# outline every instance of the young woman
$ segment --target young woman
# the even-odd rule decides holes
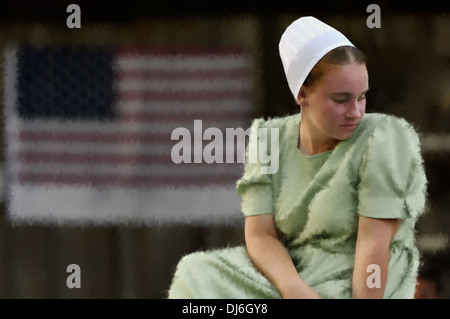
[[[418,136],[412,126],[402,119],[382,114],[365,114],[365,95],[369,89],[367,68],[364,55],[341,33],[313,17],[304,17],[295,21],[287,28],[280,41],[280,53],[289,86],[301,110],[298,114],[266,120],[257,118],[252,125],[252,132],[258,132],[260,127],[279,131],[279,142],[277,150],[266,144],[269,152],[278,152],[279,169],[274,174],[263,174],[262,163],[247,161],[243,177],[237,182],[237,189],[242,197],[242,209],[245,216],[245,234],[246,246],[194,253],[184,257],[178,265],[169,293],[169,298],[413,298],[420,256],[414,242],[415,223],[425,207],[426,181]],[[260,141],[254,134],[250,139],[248,150],[257,148]]]

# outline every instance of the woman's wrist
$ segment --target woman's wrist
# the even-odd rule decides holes
[[[286,281],[281,285],[279,289],[280,293],[284,299],[321,299],[321,296],[318,294],[299,277],[291,280]]]

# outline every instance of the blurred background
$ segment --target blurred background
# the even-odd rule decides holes
[[[191,65],[192,56],[214,61],[219,58],[220,73],[214,64],[207,70],[188,69],[183,83],[197,92],[196,98],[155,86],[158,94],[136,93],[133,88],[111,93],[109,97],[123,96],[133,101],[124,105],[137,108],[118,129],[129,129],[128,124],[135,130],[164,135],[159,146],[148,143],[138,149],[151,152],[159,147],[166,153],[175,144],[169,137],[173,128],[182,125],[191,130],[194,118],[205,120],[204,127],[249,127],[252,118],[288,115],[299,111],[289,91],[278,54],[278,41],[285,28],[300,16],[313,15],[342,32],[367,55],[371,89],[368,97],[367,112],[383,112],[405,118],[414,125],[420,134],[429,186],[426,212],[417,222],[417,244],[423,255],[417,298],[449,298],[450,294],[450,164],[450,9],[442,2],[415,3],[378,1],[381,12],[381,28],[368,28],[366,21],[371,13],[366,12],[369,1],[297,1],[290,5],[253,3],[202,5],[190,2],[136,1],[118,2],[96,1],[74,1],[81,8],[81,28],[68,28],[66,21],[71,13],[66,11],[70,1],[8,2],[0,3],[0,39],[3,72],[1,91],[4,111],[1,116],[2,129],[2,199],[0,215],[0,298],[165,298],[177,263],[183,255],[195,251],[243,244],[243,218],[239,211],[240,202],[233,187],[242,170],[242,164],[196,164],[205,180],[191,186],[193,166],[185,166],[156,185],[154,179],[121,191],[120,196],[109,191],[127,185],[129,179],[103,181],[95,186],[78,177],[75,184],[52,180],[41,180],[43,171],[57,164],[34,163],[20,151],[31,154],[54,140],[60,131],[76,122],[77,131],[84,131],[83,121],[100,124],[99,135],[104,138],[102,128],[112,131],[119,102],[109,115],[93,116],[88,108],[87,113],[65,114],[52,133],[49,122],[61,115],[54,111],[30,112],[34,103],[45,103],[45,97],[28,101],[22,99],[27,92],[21,82],[36,74],[46,74],[46,56],[60,57],[58,48],[70,48],[69,55],[79,49],[106,48],[121,57],[139,60],[140,55],[165,60],[167,71],[158,67],[156,72],[168,87],[173,88],[174,83],[167,83],[172,65],[164,59],[169,56]],[[66,270],[69,264],[78,264],[81,270],[81,288],[67,288],[66,280],[70,274]],[[59,91],[62,80],[36,77],[31,80]],[[27,135],[28,130],[37,130],[43,125],[50,130],[45,141],[34,139],[46,134]],[[148,122],[136,123],[133,116],[148,105]],[[211,87],[226,80],[227,91],[211,93]],[[81,188],[93,192],[76,198],[70,192]],[[42,66],[31,75],[21,72],[35,64]],[[136,70],[125,69],[123,79],[136,74]],[[38,169],[34,174],[24,175],[31,168]],[[129,96],[130,92],[138,95],[139,102]],[[18,162],[27,163],[28,167],[18,167]],[[33,52],[45,52],[39,59]],[[179,97],[175,103],[166,96]],[[67,163],[59,163],[63,172]]]

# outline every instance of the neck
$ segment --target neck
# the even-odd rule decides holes
[[[299,132],[298,148],[303,154],[308,156],[315,155],[331,150],[335,148],[339,142],[339,140],[331,138],[320,138],[316,135],[312,134],[312,130],[308,126],[307,122],[302,121],[300,125]]]

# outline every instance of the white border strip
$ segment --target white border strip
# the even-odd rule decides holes
[[[243,216],[241,212],[241,200],[234,187],[219,187],[176,189],[171,188],[148,190],[135,190],[109,189],[105,191],[97,191],[82,189],[54,187],[47,187],[44,192],[42,188],[37,189],[33,187],[20,186],[11,188],[11,204],[10,217],[14,223],[24,223],[67,224],[86,224],[101,225],[130,223],[149,224],[184,223],[209,225],[214,224],[234,224],[243,222]]]

